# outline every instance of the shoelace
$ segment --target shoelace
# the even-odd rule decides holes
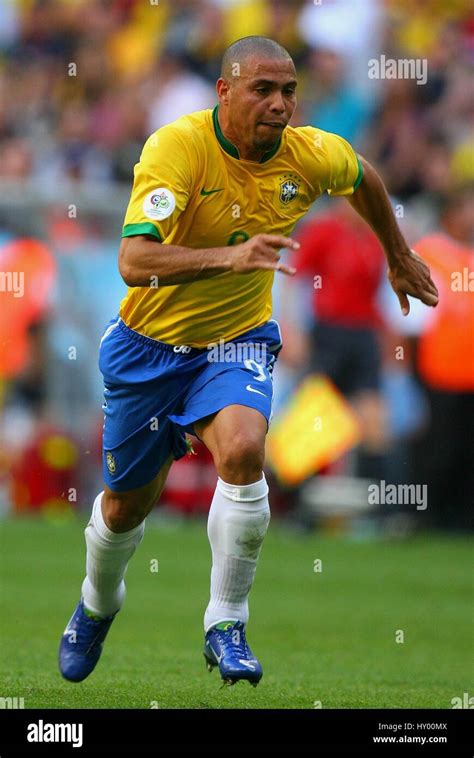
[[[88,654],[104,641],[106,635],[111,623],[112,619],[108,619],[103,621],[96,621],[85,616],[85,621],[88,628],[94,630],[94,636],[90,642],[87,634],[85,630],[80,634],[78,636],[78,643],[85,648],[85,653]]]
[[[250,649],[246,640],[245,634],[243,630],[234,628],[229,632],[220,632],[219,635],[221,645],[225,653],[230,652],[236,653],[239,657],[244,659],[253,657],[252,656]],[[239,632],[239,642],[235,642],[233,636],[236,630]]]

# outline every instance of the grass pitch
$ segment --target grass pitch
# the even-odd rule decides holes
[[[108,636],[100,662],[91,677],[79,685],[66,682],[58,675],[57,658],[58,641],[78,600],[85,566],[84,519],[58,525],[24,518],[0,522],[0,635],[1,697],[24,697],[25,708],[313,708],[452,708],[451,699],[469,691],[472,681],[472,620],[471,541],[466,537],[421,536],[402,542],[358,542],[315,534],[302,536],[286,532],[274,520],[267,535],[251,597],[248,639],[265,672],[261,684],[255,689],[244,683],[222,689],[218,671],[206,672],[203,655],[202,615],[208,598],[210,558],[205,522],[163,523],[149,521],[143,543],[132,560],[127,575],[127,599]],[[315,560],[322,560],[322,571],[315,572]]]

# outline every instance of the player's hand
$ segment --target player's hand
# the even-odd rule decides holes
[[[296,250],[300,247],[299,243],[293,239],[284,237],[280,235],[264,234],[258,234],[245,242],[237,245],[232,248],[231,256],[231,270],[237,273],[249,273],[253,271],[263,269],[279,271],[292,276],[296,273],[296,269],[292,267],[280,262],[280,249],[285,248]]]
[[[415,251],[411,250],[406,253],[398,257],[395,263],[389,267],[388,278],[393,289],[398,298],[403,315],[407,315],[410,311],[410,305],[407,295],[410,295],[418,299],[426,305],[431,306],[435,306],[438,304],[439,294],[435,284],[431,279],[429,267]]]

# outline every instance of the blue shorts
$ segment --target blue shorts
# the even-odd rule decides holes
[[[271,418],[273,390],[272,371],[282,345],[279,324],[272,320],[243,334],[229,342],[222,341],[202,349],[167,344],[140,334],[126,326],[119,317],[110,322],[101,340],[99,366],[104,379],[104,396],[103,467],[104,481],[111,490],[121,492],[138,488],[150,482],[157,474],[171,454],[175,460],[181,458],[187,451],[185,431],[195,435],[193,423],[234,403],[254,408],[263,414],[269,425]]]

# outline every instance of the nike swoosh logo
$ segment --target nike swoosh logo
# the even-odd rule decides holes
[[[223,655],[222,651],[220,657],[215,650],[209,642],[209,647],[215,656],[217,660],[217,661],[219,664],[223,656]]]
[[[207,196],[217,192],[223,191],[223,188],[210,190],[211,191],[206,191],[203,187],[200,194],[203,196]]]
[[[252,387],[248,384],[246,387],[247,390],[253,392],[260,394],[266,397],[267,397],[267,395],[259,390]]]
[[[241,659],[239,659],[239,662],[243,665],[244,665],[255,672],[255,666],[251,663],[245,660]]]

